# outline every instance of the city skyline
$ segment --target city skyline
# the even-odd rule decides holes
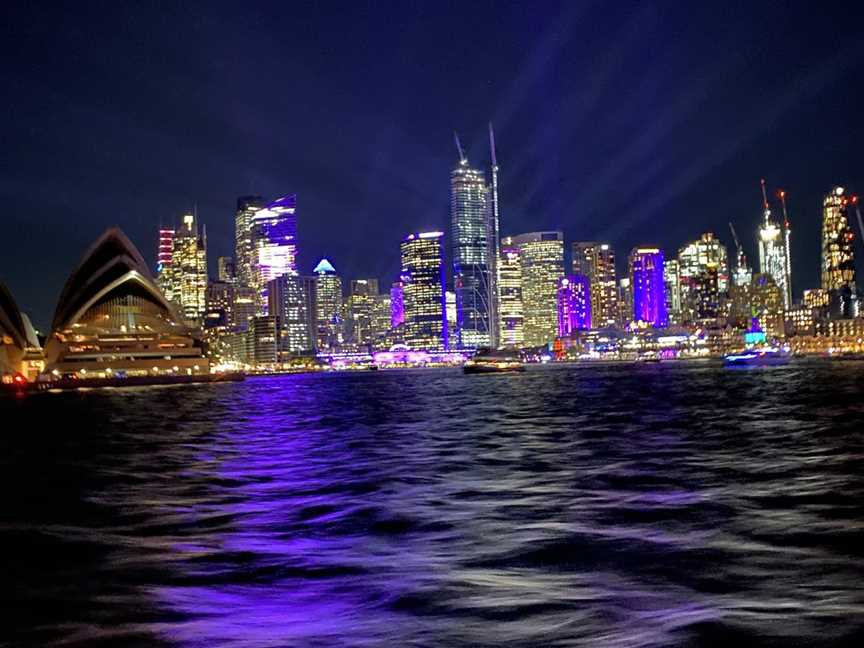
[[[819,230],[822,198],[837,183],[859,192],[864,182],[855,160],[863,142],[856,106],[863,51],[853,36],[857,7],[811,13],[804,7],[702,5],[683,11],[648,2],[637,9],[550,3],[544,12],[480,2],[464,9],[463,19],[454,23],[447,12],[400,5],[389,10],[393,20],[382,20],[381,9],[360,6],[337,12],[305,5],[248,12],[239,7],[212,5],[204,22],[184,8],[110,7],[55,12],[13,3],[8,23],[29,25],[5,42],[4,70],[16,97],[16,109],[7,116],[6,231],[12,240],[28,242],[7,252],[1,275],[43,329],[75,251],[109,226],[120,225],[153,264],[152,225],[178,219],[197,202],[199,220],[208,226],[210,260],[233,252],[232,209],[237,196],[299,194],[300,267],[307,273],[321,255],[332,259],[346,277],[393,278],[399,257],[387,252],[404,232],[439,229],[448,233],[448,196],[441,189],[441,173],[453,165],[452,131],[458,129],[470,160],[486,163],[489,120],[495,124],[500,165],[501,235],[542,230],[563,230],[566,240],[611,241],[618,251],[619,275],[627,249],[647,243],[668,251],[708,230],[730,245],[726,223],[734,223],[752,265],[759,259],[752,237],[759,214],[758,178],[788,190],[792,225],[793,286],[816,284],[820,260],[805,233]],[[364,52],[362,58],[339,57],[310,35],[326,25],[328,34],[353,26],[345,45]],[[276,39],[275,24],[308,24],[301,38]],[[392,41],[413,54],[392,62],[375,43]],[[57,252],[41,261],[36,278],[34,247]],[[718,59],[718,44],[736,43]],[[500,48],[477,47],[478,42],[505,43]],[[312,70],[291,62],[315,60]],[[368,250],[352,245],[363,236]],[[124,30],[140,37],[117,39]],[[275,80],[291,79],[282,91]],[[831,40],[809,37],[831,32]]]

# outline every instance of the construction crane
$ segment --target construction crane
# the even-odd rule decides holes
[[[733,224],[729,222],[729,227],[735,243],[737,254],[737,262],[739,267],[746,265],[746,259],[740,242]]]
[[[463,165],[467,164],[467,160],[459,138],[458,133],[454,130],[454,138],[455,142],[459,155],[460,160],[460,164]]]

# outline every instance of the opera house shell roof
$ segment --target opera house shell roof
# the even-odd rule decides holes
[[[60,295],[52,323],[52,333],[45,347],[46,371],[63,376],[101,376],[146,375],[172,373],[205,373],[210,370],[199,342],[192,338],[171,304],[156,285],[139,251],[119,229],[114,228],[107,231],[92,245],[68,279]]]
[[[28,358],[41,353],[40,346],[34,330],[27,316],[20,311],[13,297],[5,285],[0,281],[0,376],[6,376],[22,372],[22,363]]]

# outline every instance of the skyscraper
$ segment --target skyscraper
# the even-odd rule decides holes
[[[200,234],[194,213],[184,215],[181,228],[174,235],[172,249],[172,260],[170,268],[172,300],[178,305],[184,318],[189,325],[199,326],[206,307],[206,294],[208,279],[206,253],[206,234]]]
[[[524,344],[530,347],[549,344],[555,339],[558,329],[557,298],[558,283],[564,274],[564,252],[563,233],[559,231],[545,231],[528,233],[512,237],[512,243],[518,248],[522,275],[522,288]]]
[[[584,275],[589,278],[592,303],[592,322],[595,327],[603,327],[614,326],[618,319],[618,288],[616,278],[615,256],[613,248],[609,244],[594,242],[573,242],[572,247],[572,273]]]
[[[664,274],[664,255],[662,251],[656,248],[641,248],[637,247],[631,251],[629,259],[630,276],[633,299],[633,318],[635,322],[649,325],[656,328],[661,328],[667,326],[668,322],[666,307]]]
[[[310,351],[313,347],[309,334],[307,303],[303,278],[297,275],[285,274],[269,281],[267,286],[268,306],[268,311],[275,319],[278,355],[282,361],[288,356]]]
[[[443,232],[422,232],[408,235],[401,243],[401,271],[403,286],[405,342],[409,347],[417,349],[448,349],[448,334],[445,303],[445,281],[442,244]]]
[[[391,304],[391,327],[394,328],[403,324],[404,320],[404,284],[400,279],[392,283],[390,292]]]
[[[346,334],[348,339],[355,344],[368,345],[373,341],[376,333],[373,329],[373,323],[377,298],[379,294],[378,279],[354,279],[349,282],[349,294],[346,304]]]
[[[681,290],[680,269],[679,262],[673,259],[664,261],[664,281],[665,285],[667,313],[671,323],[680,324],[682,307]]]
[[[237,199],[237,210],[235,216],[235,265],[237,282],[242,286],[251,287],[253,278],[252,216],[259,210],[264,207],[264,199],[260,196],[245,196]]]
[[[265,207],[254,212],[251,217],[251,240],[252,252],[251,287],[255,290],[257,307],[259,314],[266,314],[268,302],[266,291],[266,284],[273,279],[286,274],[297,274],[296,257],[297,253],[296,206],[296,195],[290,194],[273,201]]]
[[[501,242],[501,250],[499,256],[499,342],[501,346],[520,348],[524,345],[524,319],[522,289],[522,273],[519,249],[514,243],[512,237],[505,237]]]
[[[221,256],[217,258],[217,274],[218,280],[223,282],[234,283],[236,279],[236,272],[234,258],[229,256]]]
[[[456,299],[456,329],[454,333],[454,341],[459,347],[472,348],[491,345],[494,337],[492,330],[493,275],[495,271],[494,246],[490,237],[494,228],[490,222],[493,215],[490,192],[483,171],[471,168],[464,156],[457,167],[451,173],[451,217],[453,256],[454,284]]]
[[[564,277],[559,281],[557,307],[558,311],[558,335],[564,337],[571,336],[574,332],[591,328],[591,313],[590,282],[587,276],[579,274]]]
[[[762,179],[763,209],[763,221],[758,234],[760,265],[760,272],[771,276],[783,295],[784,308],[789,308],[791,304],[791,287],[789,281],[790,274],[789,269],[790,260],[788,232],[773,218],[765,188],[765,181]]]
[[[681,321],[689,323],[718,318],[723,314],[729,287],[729,269],[727,248],[710,232],[706,232],[699,239],[680,248],[677,259],[680,282]]]
[[[163,269],[171,265],[173,250],[173,240],[175,232],[174,228],[160,227],[158,239],[157,258],[157,274],[161,274]]]
[[[342,344],[343,340],[343,311],[342,282],[331,263],[325,258],[320,261],[315,268],[317,337],[317,349],[322,350],[332,349]]]
[[[837,186],[823,199],[821,271],[821,288],[828,292],[829,308],[832,317],[857,317],[858,311],[856,272],[854,262],[854,234],[850,223],[848,211],[849,207],[857,201],[856,196],[849,199],[844,195],[844,187]]]

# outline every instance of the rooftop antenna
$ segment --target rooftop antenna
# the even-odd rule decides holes
[[[465,155],[457,132],[454,130],[454,136],[455,142],[459,155],[461,165],[467,165],[467,159]]]

